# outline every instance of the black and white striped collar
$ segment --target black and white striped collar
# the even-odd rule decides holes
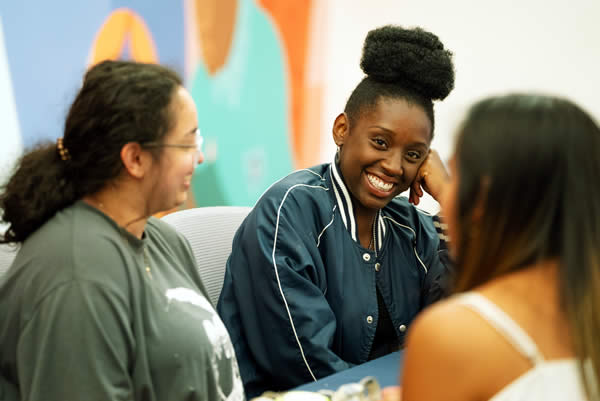
[[[334,191],[333,191],[343,223],[355,242],[359,242],[358,229],[353,206],[351,195],[343,180],[337,161],[337,157],[330,165],[329,173]],[[381,210],[377,211],[376,223],[373,234],[377,252],[381,249],[386,232],[385,222]]]

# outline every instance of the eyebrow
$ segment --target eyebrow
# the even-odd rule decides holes
[[[368,127],[369,128],[376,128],[384,131],[387,133],[391,134],[395,134],[395,132],[391,130],[381,126],[375,125],[373,125]],[[428,147],[428,144],[424,142],[415,142],[409,145],[418,146]]]

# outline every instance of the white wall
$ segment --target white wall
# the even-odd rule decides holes
[[[325,107],[322,129],[324,133],[322,151],[322,161],[330,161],[335,148],[330,132],[333,119],[343,108],[349,94],[362,77],[359,63],[363,41],[369,30],[385,24],[395,24],[405,26],[420,26],[435,33],[455,55],[456,82],[455,89],[446,100],[436,105],[436,131],[433,145],[446,160],[452,151],[454,130],[469,104],[487,95],[513,91],[533,91],[564,95],[576,101],[599,119],[600,115],[600,100],[597,95],[600,90],[600,0],[507,0],[501,1],[477,0],[425,0],[415,1],[381,0],[330,0],[328,36],[324,38],[326,50]],[[438,207],[434,200],[428,199],[422,205],[427,210],[436,211]]]
[[[0,117],[0,139],[0,184],[4,183],[16,159],[20,154],[22,150],[22,145],[18,121],[8,65],[4,43],[2,20],[0,16]]]

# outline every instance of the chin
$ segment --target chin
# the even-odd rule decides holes
[[[177,197],[177,206],[180,206],[185,203],[188,199],[188,192],[186,191],[181,194],[181,195]]]
[[[370,209],[380,209],[384,208],[388,204],[397,196],[403,192],[403,190],[398,190],[398,187],[394,190],[383,197],[382,196],[378,196],[368,191],[365,192],[361,200],[362,205]]]
[[[363,206],[369,209],[381,209],[385,207],[393,198],[383,198],[369,197],[369,198],[362,202],[361,203]]]
[[[173,211],[179,208],[185,202],[186,198],[184,197],[177,197],[177,198],[173,200],[169,200],[169,201],[164,203],[161,207],[161,211],[159,212],[168,212]]]

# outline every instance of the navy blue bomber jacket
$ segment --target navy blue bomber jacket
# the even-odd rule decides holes
[[[269,390],[285,390],[367,361],[375,335],[379,316],[376,288],[381,292],[401,345],[407,328],[421,309],[443,296],[446,267],[440,260],[440,242],[432,216],[418,210],[404,197],[397,197],[378,213],[375,235],[376,251],[367,250],[360,244],[350,195],[334,162],[297,171],[277,182],[261,197],[234,237],[231,254],[228,260],[223,287],[218,304],[218,311],[228,330],[235,349],[248,398]]]

